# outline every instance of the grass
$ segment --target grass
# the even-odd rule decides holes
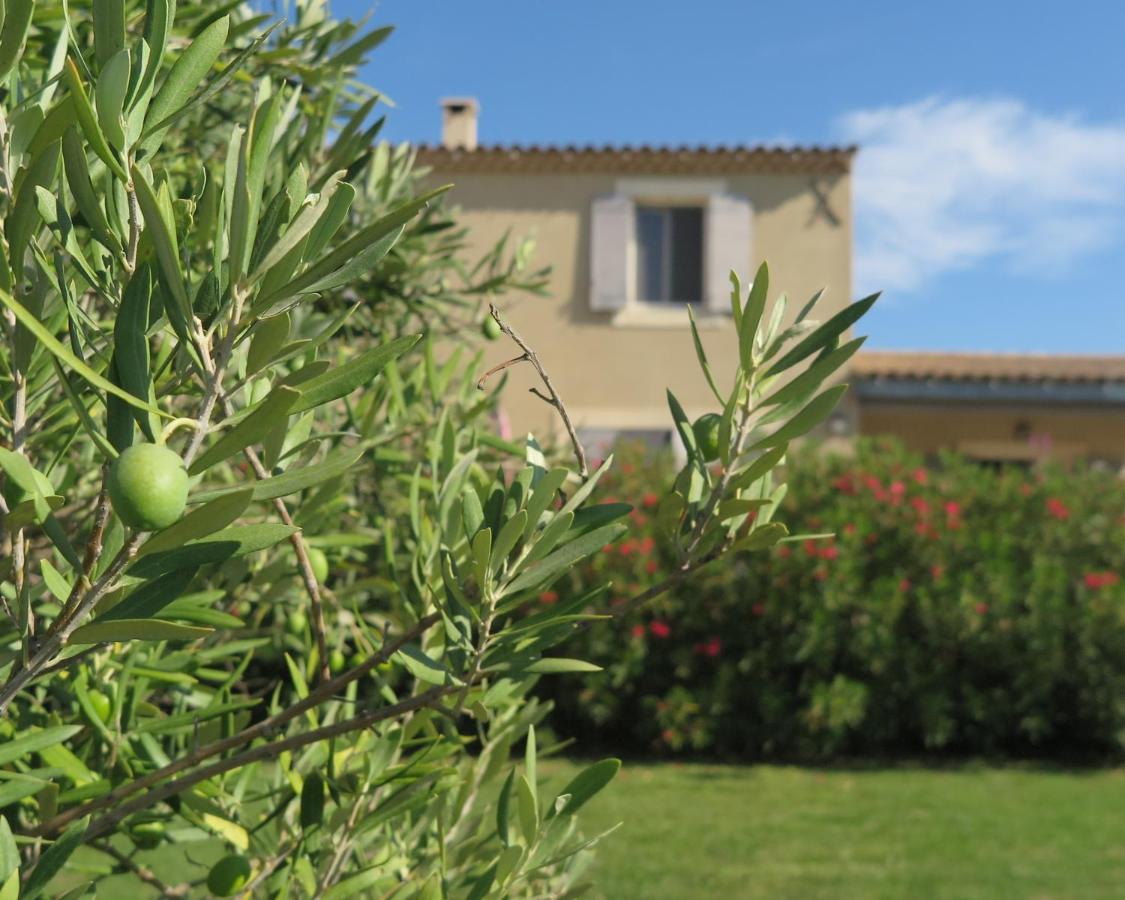
[[[1056,771],[1018,767],[898,768],[875,770],[819,770],[771,766],[659,765],[627,764],[609,789],[589,803],[583,814],[583,832],[593,835],[623,820],[625,825],[599,845],[591,873],[599,896],[608,900],[693,900],[710,897],[783,900],[913,898],[1061,900],[1122,897],[1125,889],[1125,770]],[[560,782],[574,775],[574,764],[556,763],[547,771]]]

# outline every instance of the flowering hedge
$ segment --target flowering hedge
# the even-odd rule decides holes
[[[640,752],[692,753],[749,758],[928,752],[1072,755],[1116,751],[1125,733],[1125,486],[1111,474],[1088,469],[990,470],[950,454],[929,465],[892,442],[863,442],[852,459],[804,450],[791,454],[786,515],[801,532],[835,532],[832,538],[782,543],[767,554],[743,555],[679,585],[644,621],[590,629],[575,638],[574,652],[607,668],[576,692],[564,681],[549,686],[562,732],[579,735],[588,749],[603,743]],[[608,577],[623,597],[669,576],[673,569],[653,524],[657,494],[671,474],[670,460],[647,459],[635,449],[625,449],[618,479],[604,490],[634,504],[635,537],[602,554],[573,577],[572,588]],[[562,590],[542,595],[542,603],[556,602]]]

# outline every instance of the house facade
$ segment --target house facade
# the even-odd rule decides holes
[[[771,298],[781,290],[789,295],[791,316],[820,288],[828,289],[820,309],[824,318],[852,301],[852,147],[557,147],[480,145],[477,140],[478,106],[472,98],[444,100],[442,145],[419,147],[417,158],[434,183],[455,183],[451,197],[480,252],[489,248],[507,232],[536,238],[536,262],[552,266],[550,296],[513,298],[504,313],[544,360],[587,444],[597,447],[629,434],[658,443],[672,438],[664,388],[672,388],[692,418],[716,407],[693,354],[685,306],[691,304],[719,384],[731,383],[737,346],[729,306],[729,269],[734,268],[748,281],[762,259],[770,262]],[[1098,456],[1114,462],[1113,446],[1125,447],[1125,432],[1104,424],[1106,410],[1125,404],[1125,362],[1066,360],[1037,368],[1034,358],[1008,358],[1008,368],[990,369],[987,356],[860,353],[843,377],[857,387],[825,428],[825,437],[846,441],[856,433],[895,433],[924,452],[950,445],[990,460],[1030,461],[1044,454]],[[555,411],[527,391],[537,383],[530,368],[510,368],[505,404],[515,432],[558,433]],[[1109,381],[1084,381],[1095,370]]]

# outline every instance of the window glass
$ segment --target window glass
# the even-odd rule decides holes
[[[703,265],[703,210],[699,207],[661,207],[639,205],[636,211],[636,237],[637,259],[636,286],[638,300],[645,303],[698,303],[702,297]]]

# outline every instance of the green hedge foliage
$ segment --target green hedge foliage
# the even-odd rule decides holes
[[[1088,468],[990,469],[950,454],[928,464],[892,441],[861,442],[853,459],[805,448],[790,455],[783,513],[795,530],[835,536],[779,544],[768,553],[728,559],[683,581],[638,619],[584,632],[571,652],[607,668],[575,692],[562,684],[549,686],[561,732],[579,735],[583,746],[756,759],[896,754],[1000,754],[1068,757],[1117,752],[1125,731],[1125,487],[1114,474]],[[647,459],[633,448],[606,491],[633,504],[634,536],[573,573],[574,586],[606,578],[623,598],[675,574],[650,517],[670,472],[668,459]],[[540,597],[547,605],[567,595],[562,589]]]

